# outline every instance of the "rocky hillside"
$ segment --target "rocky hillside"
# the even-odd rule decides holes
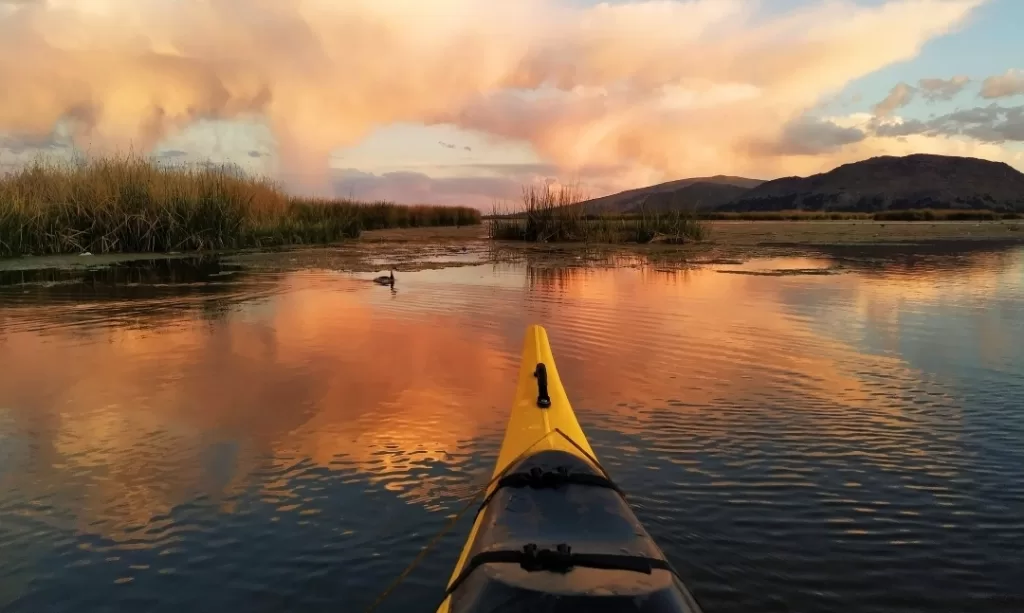
[[[718,175],[711,177],[702,177],[677,180],[648,187],[630,190],[607,196],[586,201],[583,205],[588,213],[625,213],[634,212],[642,205],[649,209],[653,208],[698,207],[704,209],[717,208],[724,204],[734,201],[748,190],[761,184],[760,180]]]
[[[916,154],[902,157],[884,156],[844,165],[828,172],[807,177],[789,177],[765,182],[718,208],[733,211],[811,210],[863,211],[868,212],[891,209],[980,209],[1024,211],[1024,174],[1004,163],[964,157]]]

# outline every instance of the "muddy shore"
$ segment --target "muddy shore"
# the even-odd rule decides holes
[[[1019,221],[879,222],[869,220],[813,221],[733,221],[707,221],[711,231],[710,239],[704,243],[682,247],[686,249],[716,247],[741,247],[781,245],[825,245],[933,241],[937,240],[960,241],[1011,239],[1018,238],[1023,242],[1024,222]],[[388,229],[365,232],[359,240],[363,242],[418,242],[487,240],[486,225],[462,227]]]
[[[526,259],[542,261],[546,267],[614,262],[617,256],[641,257],[656,265],[675,267],[747,260],[760,257],[825,256],[840,259],[859,259],[896,253],[909,256],[953,254],[982,249],[996,249],[1024,244],[1024,223],[1015,221],[915,222],[852,221],[712,221],[709,240],[685,245],[616,245],[538,244],[488,240],[486,226],[390,229],[364,232],[362,238],[324,247],[304,246],[262,251],[208,253],[231,263],[254,268],[322,268],[367,273],[390,269],[407,271]],[[71,269],[104,267],[132,261],[192,257],[194,253],[173,254],[117,254],[97,256],[54,256],[0,259],[0,271],[58,268]]]

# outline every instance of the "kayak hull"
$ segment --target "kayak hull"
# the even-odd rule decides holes
[[[437,613],[594,611],[649,613],[699,613],[699,607],[600,464],[581,429],[560,381],[545,329],[533,325],[527,330],[515,401],[484,503],[477,515],[448,584],[449,590]]]

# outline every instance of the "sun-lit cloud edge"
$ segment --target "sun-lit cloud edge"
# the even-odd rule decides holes
[[[814,172],[875,154],[919,151],[980,155],[1020,164],[1015,152],[960,138],[864,137],[833,130],[824,136],[808,118],[821,103],[858,78],[919,54],[927,42],[961,29],[985,0],[890,0],[874,7],[843,1],[805,5],[780,14],[763,13],[755,0],[653,1],[583,7],[556,0],[529,0],[501,5],[475,0],[444,0],[415,8],[397,0],[353,0],[342,5],[292,0],[267,2],[191,4],[173,11],[154,1],[99,0],[86,4],[23,3],[0,18],[0,76],[13,93],[0,110],[0,165],[12,168],[40,150],[101,152],[129,147],[180,161],[226,163],[282,179],[292,190],[334,193],[358,172],[368,192],[404,199],[453,202],[471,197],[477,205],[509,194],[512,182],[584,177],[594,195],[678,177],[725,173],[765,178]],[[469,179],[406,168],[375,169],[348,162],[343,153],[380,129],[395,124],[443,126],[485,136],[494,152],[510,144],[525,148],[552,171],[529,177],[508,170]],[[924,77],[912,87],[922,96],[948,98],[975,84],[969,77]],[[996,82],[986,78],[981,90],[1002,95],[1012,91],[1012,70]],[[437,150],[476,154],[479,149],[447,140]]]

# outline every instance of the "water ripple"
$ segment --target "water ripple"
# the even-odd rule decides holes
[[[362,276],[305,264],[291,268],[196,265],[183,272],[168,268],[97,273],[89,281],[22,274],[0,288],[0,507],[0,609],[7,611],[362,610],[488,480],[504,428],[524,325],[537,321],[548,326],[561,373],[592,444],[649,530],[682,572],[708,613],[751,611],[1024,611],[1019,569],[1024,568],[1024,414],[1024,251],[1009,255],[921,259],[916,263],[844,260],[845,274],[824,276],[722,275],[713,267],[657,275],[637,257],[620,267],[566,269],[533,260],[404,273],[396,292],[370,285]],[[438,597],[469,526],[463,520],[390,599],[385,611],[419,611]],[[804,260],[752,263],[751,269],[834,268],[837,262]]]

